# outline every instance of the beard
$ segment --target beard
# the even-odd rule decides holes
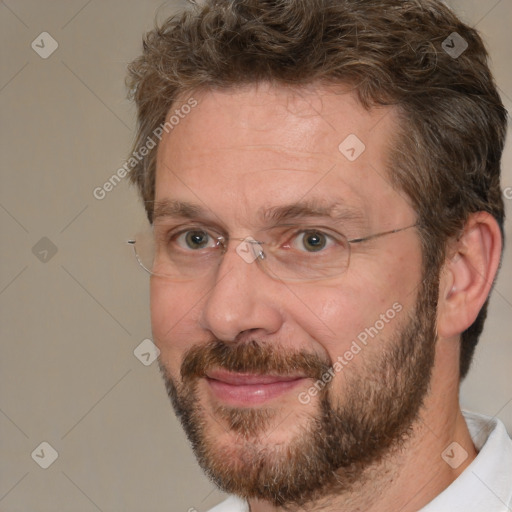
[[[410,436],[428,391],[435,354],[436,330],[437,279],[433,276],[424,280],[417,294],[416,306],[405,321],[400,324],[391,338],[372,340],[380,347],[364,348],[359,357],[366,357],[365,363],[345,374],[345,379],[332,379],[319,393],[313,412],[300,413],[294,425],[296,433],[283,444],[269,443],[268,437],[287,418],[282,409],[262,406],[253,408],[217,406],[210,413],[202,406],[197,387],[209,368],[221,368],[232,372],[285,375],[294,375],[299,371],[318,382],[332,366],[333,362],[321,360],[317,355],[301,351],[282,351],[274,344],[263,344],[254,339],[247,343],[227,343],[217,340],[192,348],[185,354],[181,367],[181,382],[174,382],[160,360],[160,367],[171,402],[191,444],[200,466],[221,490],[246,499],[250,498],[267,501],[278,508],[299,507],[349,492],[363,483],[368,470],[384,460],[402,446]],[[219,443],[211,431],[215,423],[229,433],[232,441],[229,445]],[[335,393],[335,387],[339,380],[344,384],[342,392]]]

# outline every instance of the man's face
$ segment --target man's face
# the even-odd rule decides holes
[[[433,359],[435,308],[424,296],[420,242],[415,228],[352,245],[349,267],[341,274],[326,279],[283,282],[268,275],[259,263],[245,261],[236,250],[239,241],[231,241],[220,265],[200,278],[175,281],[154,276],[150,282],[153,338],[161,352],[160,363],[170,395],[202,466],[226,491],[272,501],[276,504],[305,502],[335,487],[346,489],[361,477],[365,467],[380,460],[406,432],[417,414],[428,385]],[[415,213],[403,194],[392,187],[388,175],[388,149],[398,118],[389,107],[365,111],[352,94],[309,88],[294,91],[262,85],[229,91],[207,91],[193,96],[199,103],[160,143],[157,167],[155,202],[179,201],[197,206],[188,217],[158,216],[154,226],[211,230],[228,238],[258,237],[276,222],[261,214],[272,208],[315,202],[324,205],[336,204],[335,213],[343,213],[338,220],[325,215],[287,217],[286,223],[338,231],[350,240],[415,224]]]

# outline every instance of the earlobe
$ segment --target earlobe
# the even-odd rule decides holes
[[[464,331],[473,323],[489,294],[499,266],[502,243],[500,229],[495,219],[489,214],[485,212],[478,212],[470,216],[461,235],[458,240],[453,242],[453,247],[445,263],[441,277],[438,313],[438,332],[441,337],[450,337],[458,335]]]

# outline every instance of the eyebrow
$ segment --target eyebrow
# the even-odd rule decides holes
[[[366,219],[365,215],[358,209],[349,206],[338,200],[328,203],[324,200],[313,198],[284,205],[279,205],[271,207],[261,207],[258,211],[258,215],[264,225],[273,225],[282,223],[286,221],[294,220],[303,218],[326,217],[336,221],[362,221]],[[216,217],[211,210],[197,204],[179,200],[163,199],[165,200],[155,201],[153,216],[153,221],[162,218],[179,218],[194,219],[201,218]]]
[[[277,224],[286,221],[300,218],[319,217],[327,217],[337,221],[350,221],[363,220],[364,216],[360,211],[341,202],[335,201],[330,203],[315,198],[280,206],[276,206],[265,209],[260,209],[261,218],[266,223],[273,223]]]
[[[165,200],[155,201],[153,213],[153,221],[162,217],[179,218],[195,218],[203,216],[206,216],[206,209],[198,205],[187,202],[175,200],[163,199]]]

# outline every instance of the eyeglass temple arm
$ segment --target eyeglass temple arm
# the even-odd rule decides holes
[[[347,240],[348,243],[358,243],[367,241],[376,238],[386,235],[395,233],[409,229],[418,226],[418,223],[414,223],[416,224],[411,225],[401,228],[391,230],[380,233],[374,234],[366,237]]]

